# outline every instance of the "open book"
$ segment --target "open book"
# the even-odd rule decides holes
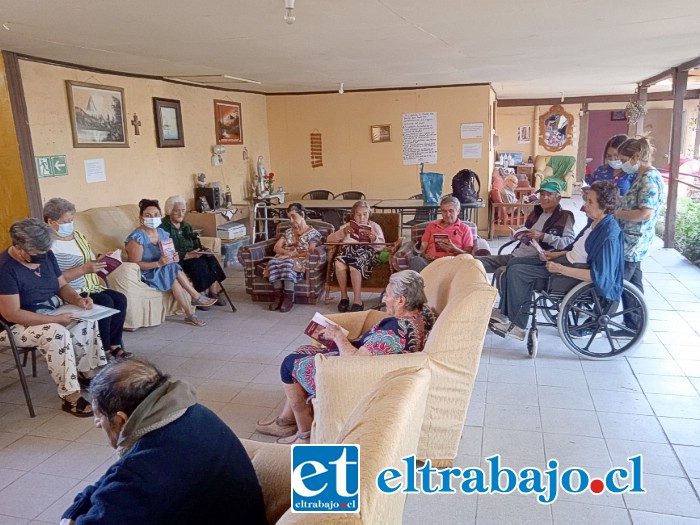
[[[107,255],[100,261],[106,264],[105,268],[99,272],[101,275],[106,276],[110,274],[117,268],[122,265],[121,256],[121,250],[117,248],[111,255]]]
[[[75,319],[84,320],[99,320],[113,315],[119,313],[118,310],[95,304],[94,304],[92,309],[84,309],[74,305],[70,305],[66,304],[61,306],[50,312],[46,312],[47,315],[58,315],[66,313],[70,313]]]
[[[433,241],[435,245],[435,251],[437,252],[446,253],[447,251],[442,247],[442,243],[449,243],[449,234],[433,234]]]
[[[337,325],[346,336],[350,333],[349,332],[318,312],[316,312],[304,332],[304,333],[317,341],[327,348],[330,349],[335,347],[335,343],[331,340],[325,339],[319,334],[329,325]]]
[[[362,243],[370,243],[370,233],[372,229],[370,225],[360,224],[353,220],[352,219],[349,223],[352,229],[350,236],[354,239]]]
[[[172,238],[167,238],[158,242],[159,247],[162,254],[169,258],[169,259],[174,261],[177,254]]]
[[[511,227],[510,229],[512,233],[512,237],[526,245],[530,245],[531,241],[529,238],[523,235],[531,229],[523,226],[515,230]]]

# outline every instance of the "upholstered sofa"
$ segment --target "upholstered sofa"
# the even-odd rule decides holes
[[[276,238],[241,247],[238,252],[238,260],[244,268],[245,284],[246,293],[251,295],[253,301],[271,302],[274,295],[274,290],[272,284],[262,276],[262,266],[275,255],[273,249],[274,245],[280,237],[292,224],[287,220],[277,223]],[[295,293],[294,302],[304,304],[316,304],[323,293],[325,284],[327,259],[326,248],[318,245],[308,256],[308,265],[304,277],[295,284]],[[317,229],[321,233],[323,241],[334,230],[333,224],[316,220],[308,220],[307,223]]]
[[[109,287],[123,293],[129,298],[124,328],[128,330],[135,330],[141,327],[155,326],[161,324],[166,316],[176,314],[177,305],[171,293],[164,293],[150,287],[141,281],[140,269],[137,264],[125,262],[108,276]],[[86,236],[94,253],[100,255],[120,248],[124,259],[126,257],[124,241],[132,231],[140,225],[138,205],[130,204],[126,205],[94,208],[77,212],[75,218],[75,228]],[[201,243],[216,253],[220,253],[220,239],[203,237]]]
[[[316,379],[317,395],[313,402],[315,416],[311,438],[311,443],[330,443],[342,428],[353,407],[369,387],[390,371],[405,367],[425,367],[431,370],[430,390],[417,453],[419,459],[431,458],[436,466],[450,466],[456,455],[479,362],[490,315],[497,291],[490,285],[482,264],[469,255],[442,258],[428,265],[422,272],[429,304],[440,314],[428,338],[423,352],[379,357],[316,357]],[[349,330],[349,338],[356,338],[388,314],[376,311],[328,315],[331,319]],[[342,396],[333,396],[337,391],[342,392]]]
[[[291,461],[290,446],[242,440],[255,469],[262,489],[268,523],[286,524],[353,523],[384,525],[401,523],[406,495],[399,492],[390,495],[381,493],[377,487],[376,480],[378,473],[386,468],[393,467],[403,471],[405,467],[400,458],[415,454],[422,424],[430,385],[430,372],[427,368],[409,367],[395,370],[369,384],[361,397],[356,398],[345,418],[344,424],[330,442],[341,444],[358,444],[360,448],[360,513],[305,514],[291,513]],[[344,391],[330,385],[325,392],[333,399],[344,397]]]
[[[561,156],[551,155],[539,155],[535,157],[534,168],[534,178],[535,190],[539,189],[542,182],[547,178],[553,176],[553,171],[550,162],[552,158]],[[568,187],[560,193],[564,197],[571,197],[573,193],[573,186],[576,180],[575,173],[576,164],[575,164],[575,157],[571,157],[574,161],[573,166],[563,177]]]

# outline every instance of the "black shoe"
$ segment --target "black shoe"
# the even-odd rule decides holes
[[[617,330],[610,330],[610,337],[615,339],[624,340],[632,340],[636,334],[630,329],[621,329]]]
[[[349,305],[349,299],[341,299],[338,304],[337,308],[339,312],[344,313],[348,311]]]
[[[593,335],[594,329],[592,328],[574,328],[569,331],[572,339],[585,339],[583,338],[589,339]],[[598,331],[595,336],[596,338],[600,337],[605,332]]]
[[[359,312],[364,310],[364,303],[358,304],[353,303],[350,309],[351,312]]]

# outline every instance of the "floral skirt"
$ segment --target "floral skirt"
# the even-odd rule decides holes
[[[363,279],[369,279],[376,263],[377,253],[373,247],[365,245],[356,245],[343,246],[335,260],[341,262],[349,267],[359,270]]]
[[[315,396],[316,392],[315,379],[315,355],[319,353],[326,355],[339,355],[338,349],[330,350],[310,345],[303,345],[287,356],[281,365],[281,373],[282,381],[287,384],[291,384],[295,382],[299,383],[306,392],[311,396]]]

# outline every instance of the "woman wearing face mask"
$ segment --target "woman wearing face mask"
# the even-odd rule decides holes
[[[619,159],[618,152],[618,147],[630,137],[621,133],[610,138],[606,144],[604,151],[603,165],[599,166],[591,176],[587,177],[586,182],[591,186],[595,181],[604,180],[610,180],[614,182],[620,190],[620,194],[623,195],[627,192],[636,177],[636,173],[630,174],[624,172],[621,168],[623,162]]]
[[[14,223],[10,229],[12,246],[0,254],[0,315],[10,326],[18,347],[37,346],[46,359],[50,375],[57,386],[58,394],[62,401],[62,410],[78,417],[92,417],[91,405],[81,394],[81,386],[87,386],[96,369],[108,363],[100,339],[98,322],[90,320],[79,320],[70,313],[51,315],[61,303],[67,303],[83,309],[91,309],[93,305],[92,299],[81,297],[68,283],[62,274],[54,255],[50,250],[55,238],[51,227],[39,219],[31,218]],[[0,347],[9,346],[6,332],[0,332]]]
[[[659,210],[665,199],[665,188],[659,171],[651,165],[653,149],[647,136],[636,139],[629,139],[619,146],[619,157],[623,162],[621,169],[626,173],[636,177],[628,192],[622,197],[621,207],[615,214],[621,226],[624,236],[624,279],[629,281],[643,292],[643,276],[640,264],[647,254],[655,235],[655,227],[659,214]],[[631,315],[625,315],[625,325],[632,330],[628,332],[621,330],[620,337],[632,338],[639,323],[639,318]],[[627,304],[627,296],[623,293],[623,304]]]
[[[129,235],[126,240],[126,250],[129,262],[137,263],[141,270],[141,278],[148,285],[161,291],[172,291],[174,297],[180,307],[185,313],[185,322],[198,327],[205,326],[205,322],[196,316],[196,306],[212,306],[217,300],[200,295],[190,283],[179,264],[179,258],[177,254],[172,258],[160,252],[159,242],[169,238],[169,234],[160,228],[162,214],[158,200],[142,199],[139,204],[141,226]]]
[[[52,249],[65,279],[82,297],[90,297],[93,303],[118,310],[120,313],[98,320],[103,347],[115,358],[132,358],[133,354],[124,350],[122,337],[127,305],[127,299],[125,295],[114,290],[108,289],[101,285],[97,272],[103,271],[106,265],[102,260],[104,256],[96,258],[89,245],[87,239],[73,228],[73,223],[76,209],[72,203],[62,198],[53,198],[45,203],[43,210],[44,220],[53,229],[55,237]]]

